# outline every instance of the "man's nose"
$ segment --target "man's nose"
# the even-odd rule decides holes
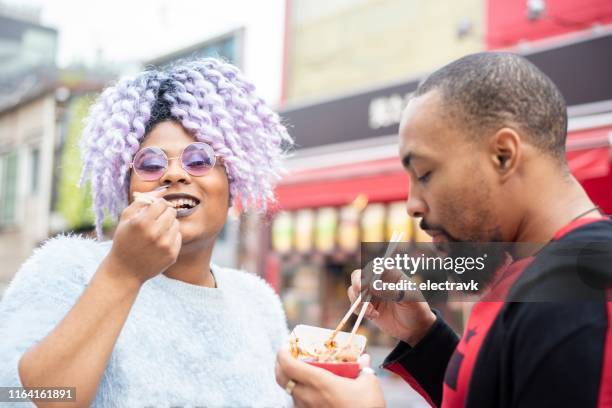
[[[410,216],[414,218],[420,218],[424,216],[426,212],[427,208],[426,204],[422,199],[415,195],[409,193],[409,196],[407,202],[407,211]]]

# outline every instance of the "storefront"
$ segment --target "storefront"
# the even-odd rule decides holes
[[[262,252],[265,275],[271,284],[281,290],[290,325],[306,322],[331,328],[348,308],[346,291],[351,271],[359,265],[359,242],[388,240],[393,230],[403,229],[408,240],[422,241],[428,239],[420,230],[417,222],[406,215],[405,208],[409,181],[397,157],[397,128],[401,111],[409,95],[419,85],[416,79],[313,104],[285,110],[282,114],[300,148],[290,163],[290,173],[277,189],[280,210],[267,230],[270,244]],[[612,83],[609,79],[612,68],[612,31],[578,37],[545,49],[534,50],[524,55],[549,75],[560,88],[568,103],[570,119],[567,143],[567,156],[571,170],[596,204],[608,213],[612,213],[612,173],[610,144],[612,139]],[[392,341],[374,330],[370,341],[384,346]],[[459,307],[455,324],[460,328],[463,314]]]

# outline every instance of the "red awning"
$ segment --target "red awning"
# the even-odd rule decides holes
[[[340,206],[351,202],[360,194],[366,194],[370,202],[376,202],[393,201],[405,199],[408,193],[408,176],[403,170],[398,158],[386,159],[318,169],[291,174],[278,186],[276,192],[280,208],[287,210],[293,209],[329,206]]]
[[[567,145],[567,158],[571,171],[578,180],[586,180],[594,178],[603,177],[609,174],[610,170],[611,156],[610,143],[612,136],[612,127],[603,127],[576,132],[572,132],[568,137]]]
[[[280,209],[289,210],[301,208],[313,208],[327,206],[340,206],[350,203],[360,194],[365,194],[371,202],[383,202],[405,200],[408,194],[408,177],[402,168],[398,157],[331,167],[313,169],[294,173],[287,176],[278,187],[276,191]],[[593,200],[608,212],[612,212],[612,188],[610,138],[612,126],[573,132],[568,136],[567,147],[567,158],[571,171],[583,185]]]

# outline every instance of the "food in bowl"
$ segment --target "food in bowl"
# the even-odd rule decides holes
[[[290,348],[292,355],[296,358],[303,360],[332,363],[337,362],[356,362],[361,354],[362,351],[358,345],[354,343],[339,345],[337,341],[326,342],[321,346],[308,349],[301,346],[299,337],[293,336],[290,340]]]
[[[296,326],[291,334],[289,342],[290,350],[293,357],[312,365],[323,368],[337,375],[349,378],[357,378],[360,369],[358,359],[364,351],[367,341],[365,337],[361,335],[355,335],[352,339],[350,343],[347,343],[351,333],[343,332],[338,332],[335,336],[332,341],[329,341],[334,331],[327,329],[313,326],[301,325]]]

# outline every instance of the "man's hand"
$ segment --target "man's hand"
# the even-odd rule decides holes
[[[386,406],[380,385],[375,375],[363,372],[357,379],[349,379],[338,376],[324,369],[307,364],[292,357],[288,349],[284,348],[277,354],[276,373],[276,380],[281,387],[285,388],[290,379],[296,383],[291,394],[297,408],[310,407],[323,408],[327,407],[342,408],[376,408]],[[360,365],[369,365],[369,356],[361,356]]]
[[[371,294],[377,300],[373,300],[368,307],[365,316],[372,321],[384,332],[412,346],[416,345],[425,335],[436,319],[428,304],[419,292],[411,293],[404,297],[402,293],[392,294],[388,293],[380,294],[371,286],[366,289],[366,294]],[[348,296],[352,304],[361,293],[361,270],[355,270],[351,276],[351,285],[348,289]],[[404,277],[397,271],[387,271],[383,276],[386,280],[397,281]],[[360,312],[360,307],[356,307],[355,313]]]

